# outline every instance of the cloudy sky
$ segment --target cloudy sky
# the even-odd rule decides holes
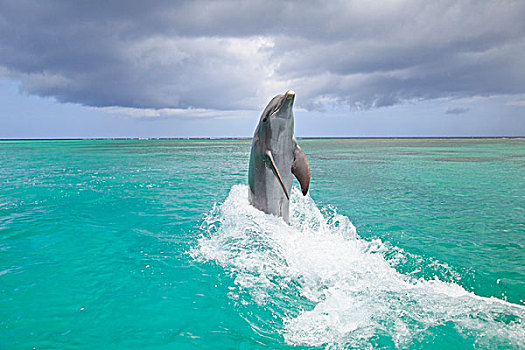
[[[296,135],[302,136],[525,136],[525,1],[444,1],[154,1],[80,1],[0,0],[0,138],[65,137],[148,137],[251,136],[261,112],[270,98],[291,88],[296,91]]]

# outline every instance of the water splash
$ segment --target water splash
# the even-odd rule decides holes
[[[259,334],[281,335],[287,343],[295,345],[322,346],[329,348],[403,347],[410,346],[416,340],[437,338],[452,330],[459,337],[479,346],[525,347],[524,327],[525,307],[494,298],[479,297],[451,281],[419,278],[398,272],[394,267],[393,251],[379,239],[370,241],[361,239],[349,219],[330,208],[320,210],[309,196],[303,197],[297,189],[293,189],[290,206],[290,225],[285,224],[280,218],[265,214],[248,204],[247,185],[235,185],[223,204],[214,206],[201,225],[203,235],[190,253],[194,258],[203,262],[214,261],[235,279],[229,295],[241,307],[256,307],[267,312],[270,316],[254,316],[254,312],[240,312]],[[402,254],[402,250],[395,250],[395,254]]]

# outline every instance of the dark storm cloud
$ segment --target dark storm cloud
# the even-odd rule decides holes
[[[124,1],[103,2],[83,1],[44,2],[40,1],[0,1],[0,71],[6,76],[20,81],[22,89],[28,93],[91,106],[116,106],[140,108],[165,108],[258,109],[273,95],[291,87],[297,91],[300,105],[313,110],[341,104],[362,108],[386,106],[410,100],[515,94],[525,93],[525,2],[511,1],[399,1],[374,3],[367,1],[314,2],[260,1],[168,1],[164,2]]]

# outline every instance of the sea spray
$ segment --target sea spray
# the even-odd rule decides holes
[[[201,225],[202,235],[191,252],[192,257],[202,262],[214,262],[223,268],[235,281],[228,296],[236,302],[242,315],[259,334],[282,336],[287,343],[295,345],[325,346],[330,348],[403,347],[428,339],[438,339],[452,332],[467,343],[480,346],[525,348],[524,326],[525,308],[496,298],[481,297],[467,291],[458,284],[436,278],[417,278],[411,274],[398,272],[394,262],[404,259],[385,258],[394,254],[403,254],[401,250],[390,247],[378,239],[368,240],[360,238],[349,219],[330,208],[320,210],[309,196],[303,197],[296,188],[292,193],[290,207],[290,225],[286,224],[281,218],[265,214],[249,205],[247,197],[247,185],[235,185],[223,204],[214,206]],[[255,307],[269,312],[258,312],[258,317],[242,308]]]

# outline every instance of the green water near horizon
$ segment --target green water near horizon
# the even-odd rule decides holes
[[[314,266],[328,266],[313,277],[305,270],[287,270],[299,257],[286,249],[285,234],[260,243],[267,231],[288,230],[285,226],[264,227],[264,218],[257,217],[253,244],[242,235],[255,227],[249,207],[232,208],[225,200],[240,201],[247,176],[251,140],[126,140],[0,141],[0,349],[49,348],[237,348],[241,349],[315,347],[430,348],[523,348],[525,291],[525,139],[311,139],[299,141],[310,162],[312,173],[310,195],[315,203],[298,202],[296,211],[311,222],[319,219],[310,211],[321,210],[328,225],[321,238],[340,236],[332,221],[341,214],[355,226],[357,239],[344,232],[340,246],[357,244],[363,270],[370,266],[385,279],[383,284],[359,284],[360,272],[339,271],[337,261],[346,266],[351,249],[340,251],[321,239],[312,247],[296,247]],[[344,323],[353,317],[346,304],[362,302],[368,318]],[[420,291],[404,301],[405,285],[421,285]],[[307,237],[298,221],[290,235]],[[428,304],[444,305],[432,316],[428,308],[416,308]],[[307,335],[320,323],[324,328],[315,328],[318,344]],[[269,266],[265,276],[251,264]],[[273,256],[283,264],[273,266],[266,260]],[[476,297],[454,296],[458,289]],[[459,298],[466,307],[456,313]],[[376,306],[370,297],[385,298]],[[229,224],[229,238],[222,240]],[[501,300],[504,304],[493,303],[491,297]],[[390,308],[392,316],[378,307]],[[434,279],[444,283],[435,288]]]

